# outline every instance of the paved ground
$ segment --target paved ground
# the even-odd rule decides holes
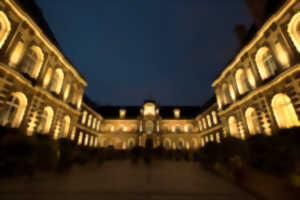
[[[92,199],[107,200],[114,200],[116,199],[129,200],[192,200],[197,199],[202,200],[246,200],[254,199],[247,193],[202,169],[199,165],[191,162],[155,161],[150,167],[141,162],[136,166],[127,161],[110,161],[101,166],[92,166],[78,167],[74,168],[70,174],[62,176],[58,176],[31,181],[26,179],[10,180],[0,180],[0,200],[12,199],[21,200],[19,199],[42,200],[88,200]]]

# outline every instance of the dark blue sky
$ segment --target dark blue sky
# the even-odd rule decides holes
[[[47,20],[65,54],[85,77],[88,83],[86,90],[87,95],[99,103],[115,105],[141,105],[145,99],[152,98],[162,105],[202,105],[213,93],[211,83],[224,65],[234,54],[238,46],[238,42],[233,32],[234,25],[238,23],[249,25],[251,21],[251,17],[243,0],[110,0],[35,0],[42,9]]]

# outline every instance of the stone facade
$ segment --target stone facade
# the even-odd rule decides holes
[[[203,106],[194,108],[180,107],[161,107],[153,101],[147,101],[141,107],[129,108],[117,108],[119,114],[112,116],[105,116],[102,107],[94,108],[82,99],[87,83],[75,68],[65,57],[54,42],[14,0],[1,0],[0,5],[0,124],[7,127],[18,128],[30,136],[35,133],[48,134],[55,139],[65,137],[75,141],[79,145],[95,147],[107,147],[112,146],[117,149],[129,149],[135,146],[154,147],[162,146],[168,149],[189,149],[194,150],[204,146],[208,142],[221,142],[224,137],[231,136],[243,139],[255,134],[264,134],[269,135],[276,134],[279,129],[299,126],[300,106],[300,2],[296,0],[287,0],[277,12],[267,19],[249,43],[243,47],[233,60],[221,73],[212,85],[215,91],[216,97]],[[134,110],[134,115],[128,114]]]

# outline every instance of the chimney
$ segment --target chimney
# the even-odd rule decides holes
[[[265,19],[265,0],[245,0],[248,6],[250,12],[254,19],[255,24],[259,27],[264,23]]]
[[[245,25],[239,24],[235,26],[234,31],[238,40],[239,41],[241,46],[243,46],[247,36],[247,30]]]

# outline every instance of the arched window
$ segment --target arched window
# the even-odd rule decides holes
[[[185,144],[186,150],[189,150],[190,148],[190,143],[187,141]]]
[[[62,70],[63,69],[57,68],[53,77],[51,85],[51,91],[52,91],[58,94],[61,92],[62,87],[64,79],[64,74]]]
[[[26,96],[21,92],[14,92],[16,93],[12,93],[12,94],[3,107],[1,113],[1,125],[4,126],[9,126],[13,128],[17,128],[21,125],[27,105],[28,104]]]
[[[216,111],[212,111],[213,124],[214,123],[216,126],[218,124],[218,120]]]
[[[89,113],[87,125],[89,127],[91,127],[92,121],[92,115],[90,114]]]
[[[223,104],[226,105],[231,103],[231,99],[229,89],[227,84],[225,82],[222,86],[223,101]]]
[[[49,84],[51,80],[52,76],[52,72],[53,72],[52,68],[48,68],[44,78],[43,81],[43,87],[46,88]]]
[[[68,98],[70,93],[70,88],[71,88],[70,84],[67,84],[64,90],[63,98],[65,102]]]
[[[247,69],[247,73],[249,84],[253,90],[254,89],[256,88],[256,81],[255,77],[251,68],[250,67]]]
[[[4,44],[7,39],[7,38],[10,33],[11,29],[11,25],[9,20],[6,14],[2,11],[0,11],[0,49],[2,48]]]
[[[289,35],[291,38],[298,52],[300,53],[300,12],[299,12],[293,16],[289,24],[288,25],[288,31]]]
[[[83,112],[81,123],[84,124],[86,123],[87,116],[87,112],[85,109]]]
[[[177,149],[182,150],[184,147],[184,141],[181,137],[178,142]]]
[[[231,136],[235,137],[240,138],[239,133],[239,132],[236,119],[234,118],[236,117],[231,116],[228,121],[229,130],[231,135]]]
[[[235,77],[239,93],[242,94],[246,93],[249,89],[248,81],[247,76],[244,70],[245,69],[238,69],[235,75]]]
[[[296,112],[290,98],[287,95],[280,93],[273,97],[272,102],[271,104],[274,115],[279,128],[289,128],[300,125],[299,122]]]
[[[206,120],[204,116],[202,119],[202,124],[205,131],[207,128]]]
[[[18,65],[22,58],[24,53],[24,45],[23,41],[18,41],[14,47],[10,56],[9,61],[9,66],[14,67],[14,68]]]
[[[212,133],[210,136],[210,141],[213,142],[214,142],[214,137]]]
[[[96,120],[98,119],[94,118],[93,121],[92,129],[95,129],[96,127]]]
[[[65,116],[63,120],[63,129],[62,127],[63,132],[63,136],[61,137],[67,137],[69,132],[71,120],[70,116]]]
[[[84,132],[80,131],[78,139],[78,145],[81,145],[82,143],[83,137],[83,133]]]
[[[52,108],[53,107],[48,106],[46,107],[45,107],[42,115],[41,118],[40,124],[38,130],[41,133],[45,133],[43,134],[49,133],[52,123],[54,114],[54,112]]]
[[[269,48],[265,46],[259,49],[256,55],[256,62],[261,79],[264,80],[275,74],[277,69],[276,62]]]
[[[89,139],[89,135],[87,134],[85,134],[84,146],[87,146],[88,144]]]
[[[246,110],[245,115],[247,123],[248,129],[250,134],[253,135],[261,132],[260,127],[259,120],[256,112],[254,108],[251,107]]]
[[[202,122],[203,121],[199,120],[198,123],[200,131],[204,130],[203,129]]]
[[[211,119],[210,115],[207,115],[206,117],[207,119],[208,127],[211,127],[212,125]]]
[[[40,47],[33,45],[35,46],[31,46],[27,52],[26,50],[26,53],[23,59],[22,65],[22,69],[21,70],[29,75],[33,78],[37,78],[39,74],[44,61],[44,55]]]
[[[180,131],[180,127],[177,123],[177,125],[175,125],[172,127],[172,131],[175,133],[179,133]]]

